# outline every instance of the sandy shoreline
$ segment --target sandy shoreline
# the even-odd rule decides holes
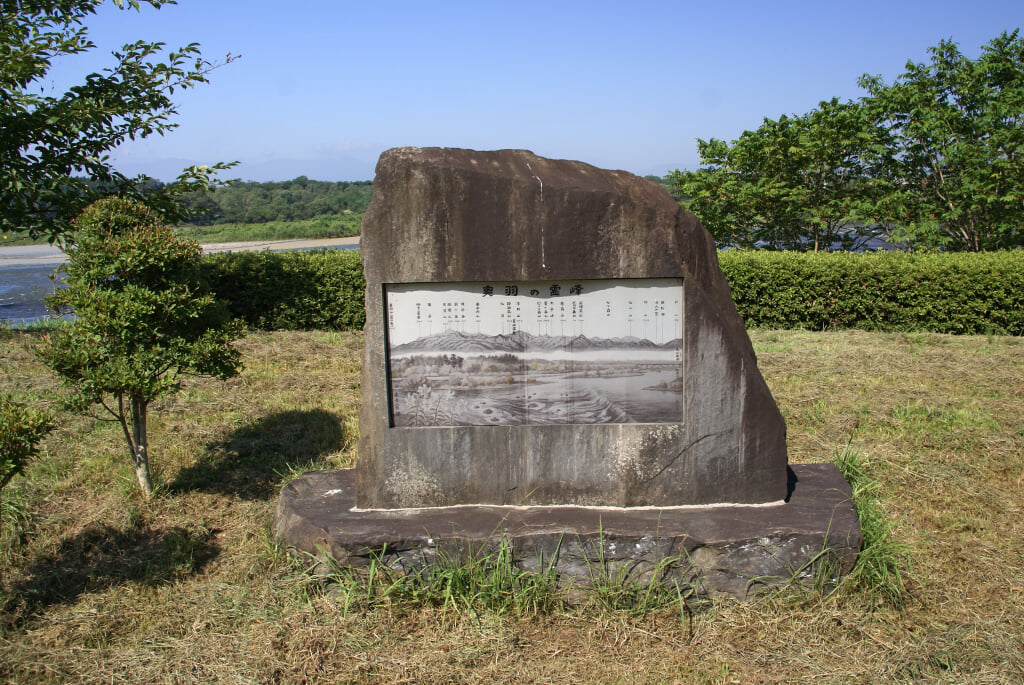
[[[258,251],[262,250],[281,251],[302,249],[340,247],[344,246],[359,246],[359,236],[354,237],[308,240],[303,239],[289,240],[255,241],[201,244],[205,254],[235,251]],[[13,266],[55,264],[64,262],[64,256],[60,249],[49,245],[33,245],[31,246],[0,246],[0,266]]]

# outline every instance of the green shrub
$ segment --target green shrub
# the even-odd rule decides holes
[[[365,319],[364,304],[365,283],[358,251],[346,250],[315,250],[317,251],[224,253],[207,256],[203,261],[204,274],[214,292],[228,304],[229,311],[252,328],[270,330],[299,330],[320,329],[349,330],[362,328]]]
[[[26,464],[38,454],[38,444],[50,430],[52,417],[45,412],[36,410],[17,401],[8,393],[0,391],[0,492],[14,476],[22,472]]]
[[[872,253],[807,253],[728,250],[718,256],[732,291],[732,296],[748,327],[821,330],[853,328],[871,330],[926,331],[960,334],[1004,333],[1024,336],[1024,251],[940,254]],[[228,301],[231,312],[255,329],[327,329],[346,330],[362,328],[365,317],[363,302],[365,284],[358,251],[326,250],[307,252],[228,253],[209,256],[204,261],[205,275],[219,297]]]
[[[957,334],[1001,333],[1024,335],[1024,251],[952,254],[755,252],[730,250],[720,253],[719,258],[737,306],[748,327],[821,330],[853,328],[871,330],[915,330]]]

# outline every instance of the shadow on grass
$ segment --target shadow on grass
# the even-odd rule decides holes
[[[63,603],[70,604],[85,592],[99,592],[124,582],[134,582],[154,586],[170,582],[199,571],[220,553],[219,546],[212,541],[216,532],[199,526],[190,529],[179,527],[160,529],[142,525],[124,530],[105,525],[89,527],[75,535],[62,540],[56,550],[38,559],[25,573],[26,580],[18,584],[15,593],[32,610]]]
[[[342,449],[346,438],[340,416],[321,410],[307,411],[287,411],[269,415],[255,423],[235,430],[225,440],[211,443],[202,457],[193,466],[183,469],[169,486],[172,492],[196,490],[224,494],[234,494],[245,499],[268,499],[277,495],[281,475],[290,468],[309,464],[326,455]]]

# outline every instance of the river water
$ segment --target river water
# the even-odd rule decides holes
[[[30,265],[0,266],[0,321],[7,321],[15,325],[35,321],[48,316],[43,298],[54,292],[55,284],[50,278],[57,266],[53,264],[34,264]]]
[[[55,287],[60,287],[59,281],[55,282],[50,278],[60,264],[46,263],[42,264],[18,265],[0,264],[0,321],[15,325],[19,325],[44,319],[51,315],[45,307],[44,298],[53,293]],[[332,249],[359,249],[355,246],[340,246]],[[299,248],[301,249],[325,249],[321,248]]]

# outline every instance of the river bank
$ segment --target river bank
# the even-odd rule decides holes
[[[345,238],[276,240],[217,243],[201,244],[204,254],[238,251],[258,251],[263,250],[278,251],[299,250],[323,248],[328,249],[356,249],[359,244],[359,236]],[[57,264],[64,262],[63,252],[57,247],[50,245],[0,246],[0,268],[7,266],[19,266]]]

